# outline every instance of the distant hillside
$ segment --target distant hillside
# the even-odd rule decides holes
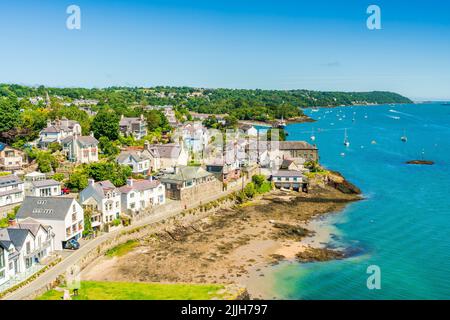
[[[70,88],[59,88],[33,87],[17,85],[0,84],[0,97],[21,98],[46,97],[47,93],[52,98],[56,97],[67,102],[77,99],[94,99],[99,101],[98,107],[105,105],[117,109],[123,109],[124,114],[131,107],[136,107],[148,105],[172,105],[178,107],[183,107],[196,112],[214,114],[227,114],[241,120],[256,120],[265,121],[283,117],[288,118],[300,116],[304,113],[301,109],[307,107],[329,107],[347,105],[401,103],[413,103],[410,99],[395,93],[378,91],[368,92],[327,92],[303,90],[264,90],[226,89],[212,89],[185,87],[154,87],[150,88],[126,87],[115,87],[100,89]]]

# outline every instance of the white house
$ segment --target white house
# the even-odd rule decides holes
[[[129,211],[135,212],[143,210],[153,206],[160,205],[165,203],[165,188],[163,184],[156,180],[140,180],[128,179],[127,184],[119,189],[121,193],[121,197],[122,209],[124,212]]]
[[[52,179],[47,180],[33,181],[29,183],[28,187],[26,190],[26,196],[45,197],[51,197],[60,196],[61,194],[61,183]]]
[[[66,155],[68,160],[73,162],[80,163],[90,163],[98,161],[98,145],[99,143],[97,139],[91,135],[92,136],[69,136],[62,140],[63,151]]]
[[[51,143],[55,142],[60,143],[65,138],[71,136],[81,136],[81,128],[80,124],[76,121],[70,120],[64,118],[60,120],[56,119],[58,120],[53,121],[53,122],[49,120],[47,123],[47,127],[42,130],[39,135],[39,145],[45,148]]]
[[[245,135],[255,137],[258,135],[258,130],[252,125],[248,124],[244,124],[240,126],[239,125],[239,129],[243,131]]]
[[[34,219],[28,218],[23,223],[15,225],[11,227],[0,229],[0,284],[4,283],[14,278],[21,273],[27,271],[33,266],[53,253],[54,249],[54,235],[50,227],[43,225]]]
[[[9,251],[14,249],[14,247],[11,243],[7,243],[0,240],[0,285],[1,285],[7,282],[10,279],[8,267],[9,263]]]
[[[18,204],[22,202],[24,198],[24,183],[15,175],[9,175],[5,176],[0,176],[0,208],[14,205],[14,204]]]
[[[147,147],[149,146],[148,142],[145,142],[145,146],[143,150],[130,150],[122,151],[117,158],[117,163],[122,165],[126,165],[131,167],[134,174],[143,174],[145,175],[160,169],[160,161],[158,157]]]
[[[166,169],[181,165],[187,165],[189,157],[188,152],[184,149],[183,144],[179,145],[175,144],[155,144],[151,145],[146,145],[146,148],[152,152],[155,157],[159,159],[160,169]]]
[[[25,163],[24,158],[25,160],[25,155],[23,151],[10,147],[0,142],[0,170],[10,171],[19,170],[23,167]]]
[[[54,246],[55,250],[62,250],[66,242],[71,239],[81,239],[84,228],[84,213],[83,209],[75,199],[66,197],[48,197],[44,198],[38,197],[26,197],[16,216],[19,223],[26,223],[26,218],[32,218],[45,226],[50,226],[54,235]]]
[[[92,216],[92,227],[96,228],[104,224],[110,223],[119,218],[121,211],[121,195],[119,189],[114,186],[110,181],[104,181],[95,183],[94,180],[90,179],[88,187],[80,192],[80,202],[84,209],[90,209]]]

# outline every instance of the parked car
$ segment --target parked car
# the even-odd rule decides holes
[[[64,247],[65,249],[76,250],[80,248],[80,245],[78,241],[74,239],[71,239],[67,241]]]
[[[64,188],[62,188],[61,192],[63,195],[67,195],[70,194],[70,189],[66,187]]]

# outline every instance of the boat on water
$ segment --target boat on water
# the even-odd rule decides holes
[[[319,108],[313,108],[312,107],[311,112],[318,112],[319,110]]]
[[[286,121],[284,120],[283,116],[282,116],[280,121],[278,121],[277,126],[279,128],[284,129],[287,125]]]
[[[310,136],[311,141],[315,141],[316,139],[315,135],[314,134],[314,129],[313,127],[311,134],[311,138]]]
[[[403,136],[401,136],[401,141],[403,142],[407,142],[408,140],[407,135],[406,137],[406,132],[405,130]]]
[[[344,136],[344,142],[343,142],[346,147],[349,147],[350,146],[350,142],[349,142],[347,133],[347,129],[345,129]]]

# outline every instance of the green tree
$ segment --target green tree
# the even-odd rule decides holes
[[[91,127],[95,137],[98,139],[101,137],[106,137],[112,141],[118,139],[119,135],[119,117],[113,112],[109,110],[100,110],[94,118]]]
[[[108,157],[113,156],[115,156],[120,153],[120,149],[117,147],[115,143],[110,141],[108,138],[103,136],[104,137],[100,137],[99,141],[99,145],[100,149],[104,155]]]
[[[0,132],[5,132],[14,128],[19,124],[20,114],[19,107],[17,101],[14,101],[11,99],[0,98]]]
[[[71,174],[70,175],[68,181],[65,185],[70,189],[75,192],[78,192],[84,189],[88,186],[88,176],[83,172],[75,172]]]
[[[36,155],[36,161],[38,165],[38,169],[43,173],[48,173],[55,170],[59,167],[59,163],[57,159],[49,152],[43,151],[38,151]]]
[[[109,180],[117,187],[125,185],[127,178],[131,177],[132,173],[132,169],[128,166],[124,166],[120,165],[115,162],[100,162],[96,163],[93,163],[87,166],[84,172],[90,177],[97,181]]]
[[[57,142],[53,142],[48,145],[48,150],[52,153],[59,151],[63,150],[62,149],[62,146]]]

